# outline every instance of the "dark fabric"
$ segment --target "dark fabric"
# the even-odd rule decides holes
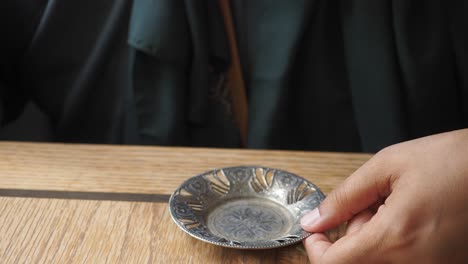
[[[48,0],[38,9],[43,10],[42,15],[36,22],[33,37],[15,45],[28,47],[19,56],[11,60],[8,64],[19,66],[15,73],[21,78],[19,82],[9,86],[10,91],[21,90],[27,91],[25,96],[32,98],[35,102],[49,117],[53,126],[54,140],[59,141],[104,143],[117,143],[122,141],[123,112],[125,111],[123,93],[128,85],[128,73],[127,69],[128,49],[126,43],[126,34],[131,4],[127,1],[72,1]],[[17,18],[28,19],[18,9],[6,15],[13,20]],[[26,1],[25,6],[33,5],[32,1]],[[11,50],[1,49],[7,55]],[[5,97],[4,101],[9,101],[11,97]],[[11,7],[6,3],[6,9]]]
[[[249,123],[248,146],[256,148],[270,147],[285,149],[308,149],[360,151],[360,145],[353,113],[344,62],[343,44],[339,14],[339,6],[337,1],[244,1],[243,10],[237,10],[238,20],[242,20],[244,27],[239,30],[245,34],[241,47],[244,51],[247,71],[246,76],[249,93]]]
[[[468,4],[463,0],[400,0],[374,1],[370,0],[258,1],[235,0],[233,8],[241,60],[248,92],[249,110],[248,148],[262,148],[373,152],[393,143],[439,132],[466,127],[468,123],[468,50]],[[4,123],[17,117],[26,101],[32,100],[50,117],[55,141],[79,142],[234,147],[240,146],[238,132],[233,122],[228,93],[223,80],[229,61],[226,39],[221,17],[215,0],[194,1],[186,0],[80,0],[5,0],[0,3],[0,93],[0,117]]]
[[[128,42],[132,48],[131,55],[133,59],[130,65],[138,119],[139,142],[143,144],[233,147],[239,146],[239,137],[238,132],[229,114],[230,109],[222,95],[223,91],[217,91],[216,87],[229,61],[226,42],[220,14],[215,1],[137,1],[133,3]]]
[[[456,81],[456,69],[453,45],[468,38],[466,33],[460,32],[454,36],[450,29],[449,17],[455,15],[448,11],[446,1],[416,1],[350,1],[342,6],[343,28],[349,75],[354,107],[364,149],[374,150],[390,144],[404,140],[462,127],[468,125],[462,118],[461,106],[468,103],[466,96],[461,97],[461,92],[468,88]],[[466,72],[466,68],[461,70]]]
[[[27,0],[3,0],[0,4],[0,34],[1,38],[0,45],[0,106],[3,106],[0,112],[0,119],[1,123],[5,123],[15,119],[21,112],[29,96],[27,89],[23,85],[20,62],[32,39],[47,0],[39,0],[35,1]]]

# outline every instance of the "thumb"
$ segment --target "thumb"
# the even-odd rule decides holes
[[[322,232],[334,227],[348,220],[360,212],[368,208],[379,201],[386,198],[391,192],[392,185],[395,179],[396,174],[392,172],[391,159],[385,154],[379,153],[361,167],[345,180],[337,189],[333,190],[319,206],[304,216],[301,220],[301,225],[304,230],[311,232]]]

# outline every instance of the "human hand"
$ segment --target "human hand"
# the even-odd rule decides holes
[[[355,172],[340,186],[329,194],[319,207],[305,216],[301,222],[303,228],[310,232],[317,232],[305,240],[304,244],[312,263],[468,263],[468,129],[430,136],[391,146],[381,151]],[[348,220],[347,234],[332,244],[322,232],[338,225]]]

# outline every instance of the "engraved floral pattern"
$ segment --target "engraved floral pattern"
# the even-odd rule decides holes
[[[255,209],[247,207],[237,207],[237,208],[216,219],[215,225],[218,230],[222,230],[223,233],[231,238],[242,241],[267,239],[282,229],[284,222],[281,216],[270,210],[266,209]]]

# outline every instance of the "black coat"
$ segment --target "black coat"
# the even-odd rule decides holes
[[[468,2],[464,0],[396,0],[390,1],[356,0],[266,1],[234,1],[233,9],[249,104],[248,147],[342,151],[375,151],[392,143],[468,126]],[[167,0],[2,0],[0,6],[0,116],[3,123],[16,119],[26,102],[32,100],[51,119],[54,141],[233,147],[239,146],[239,137],[230,112],[230,102],[223,87],[218,85],[229,62],[224,27],[215,1]]]

